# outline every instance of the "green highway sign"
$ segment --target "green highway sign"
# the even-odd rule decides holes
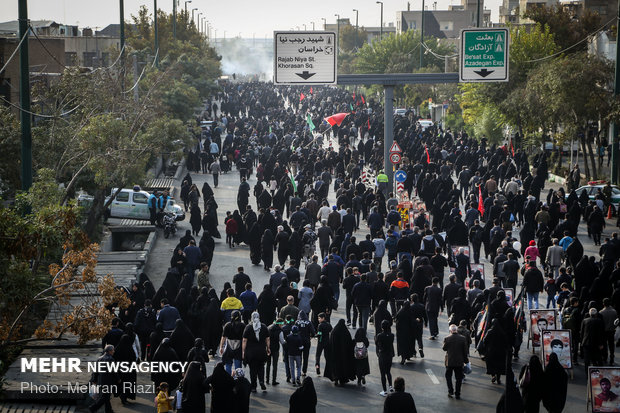
[[[459,80],[461,82],[506,82],[509,78],[508,74],[509,56],[509,32],[507,28],[488,29],[463,29],[461,32],[461,38]]]

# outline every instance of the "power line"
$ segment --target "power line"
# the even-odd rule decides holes
[[[51,56],[54,61],[60,65],[65,69],[69,68],[59,61],[47,48],[45,45],[38,36],[36,32],[33,27],[29,24],[29,28],[33,33],[35,37],[41,45],[46,52]]]
[[[128,93],[132,91],[138,84],[144,74],[147,67],[146,64],[142,71],[140,75],[134,84],[131,88],[127,90],[122,92],[123,94]]]
[[[422,42],[422,46],[430,53],[436,57],[440,59],[456,57],[460,55],[458,53],[451,55],[441,55],[435,52],[426,45],[426,43]]]
[[[598,29],[572,45],[558,52],[551,55],[536,59],[524,61],[524,63],[532,63],[546,60],[557,56],[573,48],[594,36],[607,27],[607,26],[618,18],[614,17]]]
[[[16,54],[17,52],[20,48],[23,42],[27,35],[25,32],[17,46],[9,58],[6,62],[4,66],[0,69],[0,73],[1,73],[6,69],[8,65]]]
[[[48,115],[36,113],[23,109],[22,107],[11,102],[5,99],[1,96],[0,95],[0,100],[4,101],[7,104],[25,113],[27,113],[33,116],[44,118],[57,118],[65,116],[73,112],[78,109],[81,105],[82,104],[78,104],[77,106],[70,110],[57,115]]]

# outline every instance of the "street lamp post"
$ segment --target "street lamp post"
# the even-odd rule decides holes
[[[177,0],[172,0],[173,2],[173,37],[176,41],[176,22],[177,4]]]
[[[339,33],[340,19],[340,15],[338,14],[333,15],[336,17],[337,17],[337,27],[336,40],[336,44],[337,56],[338,58],[339,46]]]
[[[304,28],[304,31],[307,31],[307,25],[305,24],[303,24]]]
[[[192,2],[192,0],[188,0],[184,2],[185,4],[185,12],[186,16],[188,15],[187,4]]]
[[[192,24],[194,24],[195,26],[194,12],[195,11],[199,9],[197,8],[193,8],[192,11]]]
[[[320,18],[323,20],[323,24],[324,24],[323,30],[326,30],[326,18]]]
[[[381,19],[380,26],[380,38],[382,41],[383,33],[383,1],[376,1],[376,4],[380,4],[381,10],[380,15]]]
[[[312,30],[315,31],[315,22],[313,22],[315,21],[311,22],[312,26]]]
[[[124,69],[124,58],[125,52],[124,54],[125,37],[124,16],[124,0],[120,0],[119,2],[120,10],[120,49],[123,71]]]
[[[200,34],[202,32],[201,27],[201,18],[202,12],[200,12],[197,14],[197,18],[196,27]]]
[[[206,32],[206,17],[202,17],[201,20],[202,33],[205,34]]]
[[[155,53],[155,57],[154,62],[156,67],[158,66],[159,54],[159,48],[158,29],[157,8],[157,0],[154,0],[154,31]]]
[[[356,23],[355,40],[355,49],[359,48],[358,47],[358,22],[359,10],[357,9],[353,9],[354,12],[356,12]]]
[[[422,0],[422,4],[421,23],[421,29],[420,38],[421,36],[420,45],[420,52],[419,63],[420,69],[422,68],[423,64],[423,60],[424,52],[425,48],[423,47],[424,41],[424,24],[425,4],[425,0]]]

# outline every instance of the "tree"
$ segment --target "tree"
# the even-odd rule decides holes
[[[0,152],[4,154],[12,154],[16,155],[20,153],[20,138],[19,123],[15,116],[7,106],[0,106]],[[15,189],[20,187],[20,156],[5,156],[3,160],[0,164],[0,198],[5,198],[14,195]]]
[[[345,25],[341,26],[339,34],[340,46],[341,51],[352,51],[358,49],[364,45],[367,41],[368,33],[363,27],[358,27],[357,31],[354,25]]]
[[[129,304],[128,298],[116,288],[111,276],[99,277],[94,271],[98,246],[90,243],[84,233],[79,228],[79,209],[74,205],[60,206],[58,202],[63,195],[54,181],[54,171],[42,169],[39,173],[32,187],[27,193],[19,195],[14,208],[0,208],[0,258],[4,264],[0,267],[0,296],[2,300],[0,307],[0,357],[4,359],[9,347],[34,339],[61,339],[67,332],[76,335],[80,343],[102,337],[107,330],[114,315],[104,307],[115,303],[122,308]],[[58,316],[51,316],[41,323],[52,306],[63,307]],[[31,213],[23,213],[27,208]]]
[[[601,28],[601,20],[599,14],[586,7],[578,18],[560,3],[549,7],[544,5],[530,8],[524,14],[525,17],[530,19],[544,27],[549,27],[550,32],[554,35],[555,41],[561,50],[569,49],[565,53],[575,53],[587,50],[588,43],[584,40],[593,33]]]

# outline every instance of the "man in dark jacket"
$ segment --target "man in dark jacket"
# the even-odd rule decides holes
[[[118,373],[112,372],[107,368],[103,371],[98,373],[93,373],[93,377],[91,379],[91,383],[101,386],[109,386],[118,385],[119,381]],[[100,391],[98,400],[93,404],[89,406],[89,411],[94,412],[105,405],[105,413],[113,412],[110,399],[112,392],[108,391]],[[113,357],[114,353],[114,345],[109,344],[104,348],[104,353],[98,360],[99,363],[112,363],[115,361]]]
[[[451,397],[455,396],[457,400],[460,399],[461,387],[464,375],[463,370],[463,365],[469,362],[467,353],[468,353],[466,338],[458,333],[458,329],[455,324],[449,326],[450,335],[444,339],[443,350],[446,351],[445,362],[446,371],[445,375],[448,387],[448,396]],[[453,371],[456,379],[456,389],[453,388],[452,379],[452,375]]]
[[[456,265],[455,274],[458,282],[462,285],[464,285],[465,280],[471,273],[470,260],[469,256],[465,254],[463,246],[458,251],[459,253],[455,256]]]
[[[136,316],[134,324],[135,331],[139,338],[141,349],[142,359],[146,360],[146,348],[150,334],[154,331],[157,321],[157,315],[156,310],[152,307],[152,303],[150,299],[146,299],[143,308],[139,310]]]
[[[401,377],[397,377],[394,381],[394,392],[387,395],[384,405],[383,413],[400,413],[404,412],[413,413],[417,413],[415,403],[410,393],[404,391],[405,389],[405,380]]]
[[[351,208],[347,208],[346,212],[348,212],[342,218],[342,226],[344,230],[344,233],[347,234],[347,233],[351,234],[355,231],[356,225],[356,221],[355,216],[352,211]]]
[[[235,295],[237,298],[245,291],[245,287],[248,283],[252,284],[250,277],[244,273],[244,267],[238,267],[237,270],[238,271],[233,277],[232,281],[234,285],[235,289]]]
[[[438,284],[439,284],[439,277],[433,277],[431,286],[427,286],[424,291],[424,297],[425,309],[427,313],[430,335],[430,340],[435,340],[439,333],[437,321],[440,309],[443,312],[442,291]]]
[[[458,292],[461,287],[462,286],[456,283],[456,278],[453,273],[449,278],[449,282],[444,288],[443,294],[442,307],[450,310],[453,299],[458,296]],[[448,316],[450,315],[448,312]]]
[[[530,268],[524,274],[522,283],[525,290],[527,294],[528,304],[528,309],[538,309],[539,307],[538,299],[539,293],[543,291],[544,287],[544,279],[542,274],[540,270],[536,266],[536,262],[531,260],[530,264]]]
[[[592,364],[599,365],[602,360],[604,345],[605,328],[603,320],[600,316],[595,308],[590,308],[589,312],[589,316],[584,319],[581,324],[581,342],[584,354],[584,362],[586,374],[588,371],[588,367]]]
[[[372,297],[372,288],[367,279],[367,274],[363,273],[359,282],[355,284],[351,292],[351,296],[353,300],[353,304],[356,306],[359,316],[359,327],[364,329],[366,332],[368,320],[370,315],[370,308]]]
[[[519,265],[513,254],[509,253],[507,258],[509,259],[503,262],[503,271],[505,275],[506,283],[506,287],[516,289],[518,278]]]

